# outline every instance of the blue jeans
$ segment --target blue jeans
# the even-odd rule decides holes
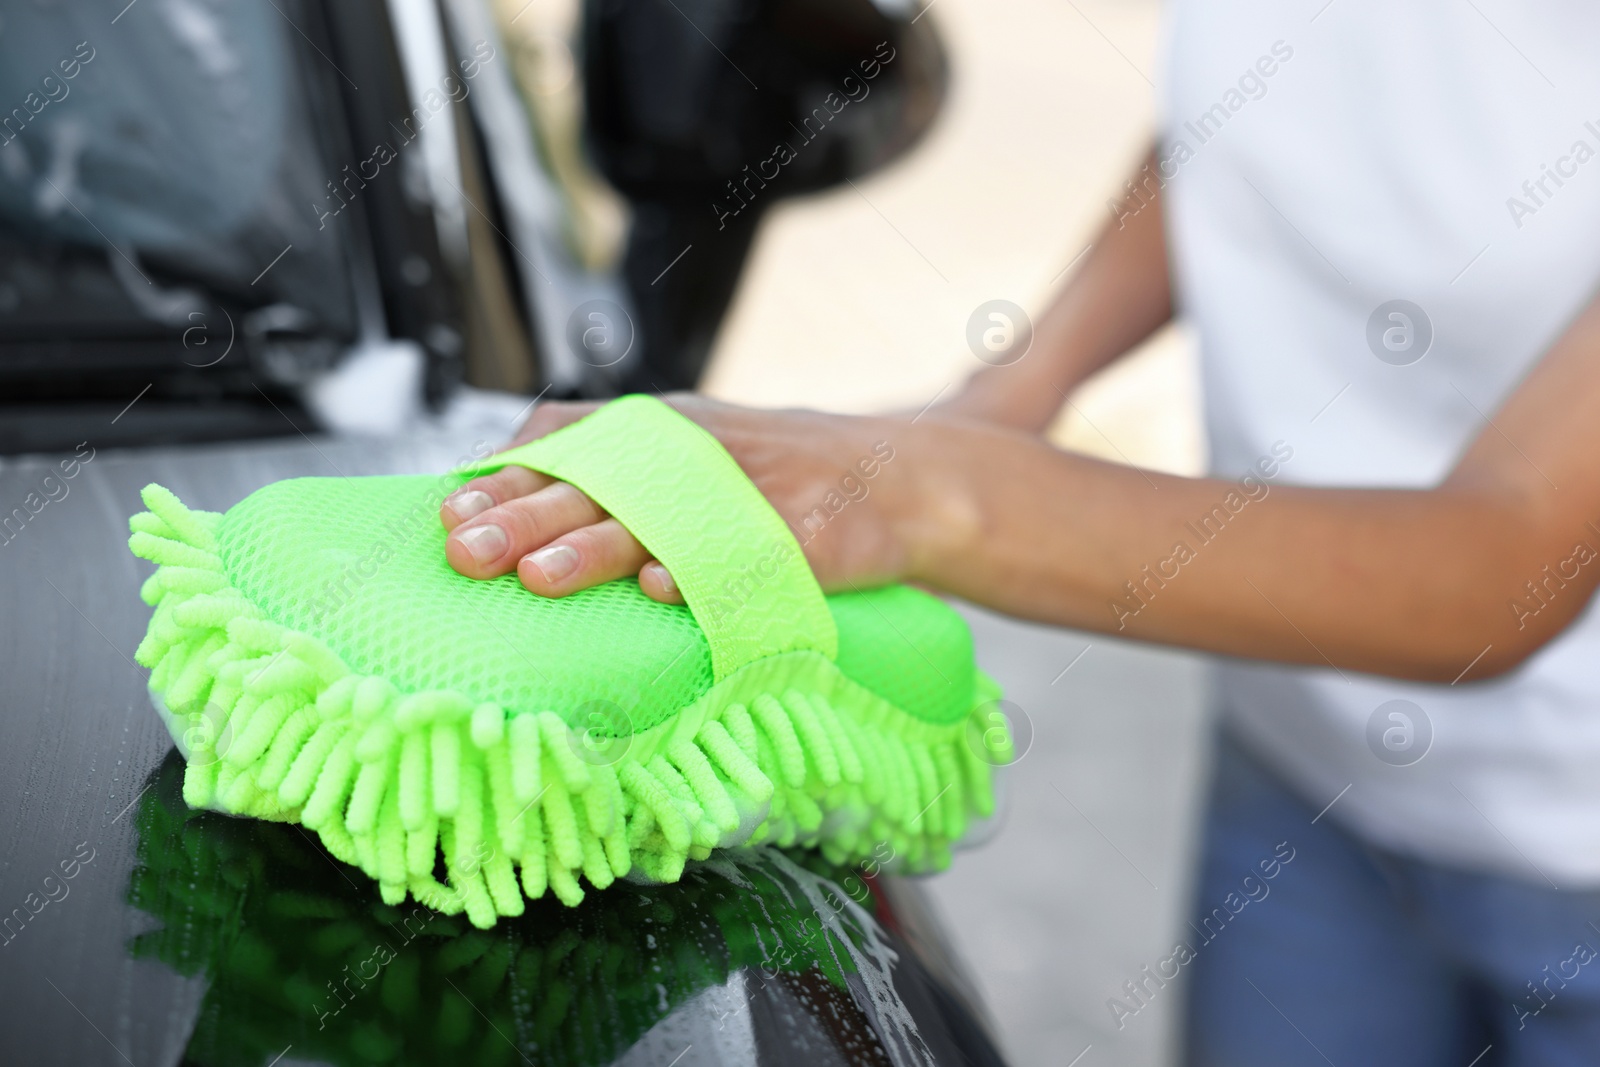
[[[1572,891],[1437,865],[1374,848],[1324,816],[1279,782],[1237,743],[1222,738],[1204,830],[1205,842],[1193,918],[1187,929],[1186,1064],[1195,1067],[1573,1067],[1600,1064],[1600,891]]]

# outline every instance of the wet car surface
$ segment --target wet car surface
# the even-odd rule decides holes
[[[162,450],[97,451],[91,438],[75,454],[8,459],[0,469],[0,511],[15,515],[0,544],[0,603],[5,605],[0,763],[7,815],[0,836],[0,1040],[6,1062],[85,1064],[503,1063],[572,1064],[999,1064],[984,1018],[913,882],[832,868],[814,855],[759,850],[718,855],[666,887],[619,883],[570,910],[547,898],[488,932],[411,904],[387,907],[362,873],[337,862],[300,828],[189,810],[181,801],[181,762],[145,691],[147,673],[130,659],[149,617],[136,592],[149,567],[126,552],[127,522],[143,485],[157,480],[197,506],[220,509],[276,478],[444,470],[480,442],[503,440],[511,425],[502,416],[422,429],[404,440],[295,438],[273,443]]]

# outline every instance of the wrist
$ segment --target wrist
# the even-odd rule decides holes
[[[957,394],[928,410],[928,416],[950,420],[959,420],[1024,429],[1031,413],[1027,404],[1020,402],[1015,381],[1000,379],[1004,369],[997,368],[982,371],[968,379]]]
[[[900,463],[889,504],[889,522],[901,561],[902,579],[936,587],[948,585],[944,577],[955,561],[970,557],[982,534],[983,518],[969,469],[975,439],[982,431],[942,419],[923,420],[902,429],[896,457]]]

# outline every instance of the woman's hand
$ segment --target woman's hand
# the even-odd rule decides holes
[[[793,530],[823,587],[833,590],[910,578],[971,594],[991,584],[974,569],[971,543],[984,526],[974,493],[998,473],[990,452],[1018,447],[1015,431],[1037,436],[1047,428],[1069,389],[1158,328],[1172,314],[1160,207],[1106,226],[1059,299],[1039,318],[1025,359],[1014,365],[989,368],[974,377],[956,397],[920,415],[860,418],[801,411],[751,411],[680,393],[667,402],[716,436]],[[515,570],[525,587],[543,596],[558,596],[636,573],[646,594],[665,603],[683,602],[670,574],[617,522],[578,489],[521,467],[512,467],[469,483],[443,503],[440,516],[448,530],[447,559],[460,574],[487,579]],[[595,410],[594,403],[550,403],[539,406],[513,443],[541,437]],[[1031,483],[1022,489],[1030,499],[1038,488]]]
[[[715,436],[791,528],[824,589],[877,585],[904,577],[909,567],[905,533],[913,513],[910,470],[895,458],[914,430],[909,421],[829,415],[807,411],[755,411],[682,394],[666,398],[669,404]],[[626,529],[574,486],[516,465],[469,482],[443,502],[440,515],[447,530],[446,555],[451,567],[470,578],[487,579],[515,570],[526,589],[554,598],[635,573],[645,594],[661,602],[683,603],[670,574]],[[597,403],[550,403],[539,405],[512,444],[539,438],[598,409]]]

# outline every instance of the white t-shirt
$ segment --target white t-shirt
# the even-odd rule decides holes
[[[1275,481],[1318,486],[1435,486],[1600,284],[1600,4],[1546,0],[1303,0],[1174,0],[1162,94],[1169,244],[1181,311],[1198,335],[1213,474],[1238,479],[1281,442],[1293,451]],[[1336,800],[1327,814],[1376,844],[1433,860],[1569,888],[1600,886],[1600,617],[1593,603],[1568,629],[1515,673],[1485,683],[1425,686],[1345,671],[1228,662],[1218,666],[1220,705],[1242,738],[1315,804]]]

